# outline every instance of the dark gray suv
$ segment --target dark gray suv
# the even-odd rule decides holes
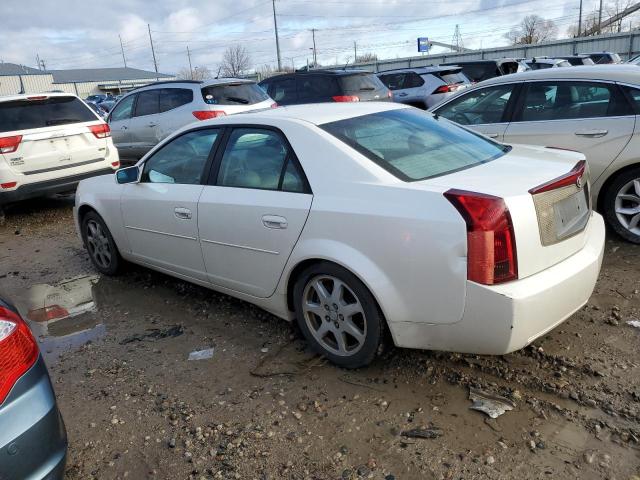
[[[57,480],[63,478],[66,463],[67,441],[65,427],[56,404],[56,400],[46,367],[39,350],[38,345],[25,321],[21,318],[17,310],[0,297],[0,480]]]

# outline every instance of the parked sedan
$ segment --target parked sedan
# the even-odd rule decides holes
[[[640,110],[640,71],[633,65],[605,65],[596,68],[589,66],[527,72],[483,82],[476,87],[449,99],[433,109],[434,113],[474,129],[499,141],[540,145],[579,151],[585,154],[590,167],[593,182],[591,193],[594,205],[602,212],[610,225],[620,236],[634,243],[640,243],[640,126],[637,121]]]
[[[455,93],[471,86],[471,82],[462,72],[462,67],[424,67],[389,70],[377,74],[380,79],[392,92],[394,101],[422,108],[428,108],[434,106]]]
[[[80,183],[74,213],[78,231],[98,272],[115,275],[128,260],[249,301],[280,317],[296,320],[310,344],[336,364],[348,367],[364,366],[373,359],[388,329],[396,346],[501,355],[519,349],[562,322],[586,303],[593,290],[601,264],[605,233],[602,218],[591,210],[588,198],[589,176],[582,154],[539,147],[508,147],[470,132],[446,120],[407,106],[390,103],[302,105],[228,117],[189,126],[162,142],[135,166],[120,170],[115,178],[106,176]]]
[[[57,407],[55,397],[48,374],[37,344],[27,325],[14,307],[0,297],[0,426],[0,478],[10,480],[61,480],[64,476],[66,459],[67,443],[65,427]]]

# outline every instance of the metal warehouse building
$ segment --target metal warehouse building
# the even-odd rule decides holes
[[[21,93],[38,93],[56,91],[61,91],[75,94],[84,99],[87,95],[111,92],[115,95],[159,80],[173,80],[175,76],[147,71],[133,68],[107,68],[60,70],[42,70],[10,63],[0,63],[0,95],[9,95]]]

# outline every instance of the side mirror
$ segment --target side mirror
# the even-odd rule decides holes
[[[124,168],[117,170],[115,175],[117,183],[120,184],[137,183],[139,178],[140,174],[139,166],[133,166]]]

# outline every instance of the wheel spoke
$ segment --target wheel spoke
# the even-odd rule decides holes
[[[640,205],[640,196],[639,196],[632,194],[628,193],[626,194],[622,194],[618,195],[618,198],[624,200],[630,201]]]
[[[331,300],[334,304],[338,305],[342,305],[343,300],[344,296],[344,292],[345,286],[343,282],[335,278],[333,286],[333,289],[331,293]]]
[[[322,339],[330,329],[331,324],[328,322],[322,321],[322,322],[318,328],[315,332],[318,338]]]
[[[319,304],[315,304],[308,301],[307,301],[304,306],[304,310],[307,312],[315,314],[321,320],[323,320],[326,315],[326,310]]]
[[[616,213],[624,215],[635,215],[639,213],[640,213],[640,206],[633,208],[616,208]]]
[[[637,196],[640,197],[640,179],[637,179],[633,181],[633,183],[634,189]]]
[[[354,324],[352,320],[345,320],[343,324],[343,330],[348,334],[357,340],[359,344],[363,343],[365,338],[364,332],[360,330],[358,326]]]
[[[362,308],[359,302],[341,306],[340,311],[343,315],[344,315],[345,319],[349,319],[354,315],[359,313],[363,313]]]
[[[341,354],[346,354],[347,352],[347,348],[345,339],[343,333],[339,331],[335,331],[334,335],[336,339],[338,350]]]
[[[321,302],[329,302],[331,296],[323,284],[321,280],[316,280],[313,285],[313,288],[316,292]]]
[[[628,227],[630,230],[638,227],[640,223],[640,213],[639,213],[633,217],[632,218],[629,223],[629,227]]]
[[[97,233],[96,224],[93,222],[89,222],[87,225],[90,234],[93,238],[97,237]]]

